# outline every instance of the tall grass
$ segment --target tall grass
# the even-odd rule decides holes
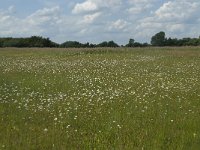
[[[200,48],[162,48],[128,49],[123,48],[119,49],[66,49],[12,49],[0,49],[0,149],[24,150],[39,149],[45,150],[53,149],[57,150],[74,149],[151,149],[199,149],[200,145]]]

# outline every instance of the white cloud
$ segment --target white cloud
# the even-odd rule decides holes
[[[128,13],[131,19],[138,19],[144,16],[150,15],[152,10],[153,10],[156,5],[156,2],[157,4],[159,0],[128,0],[128,8],[126,10]]]
[[[11,16],[3,14],[4,13],[0,13],[0,22],[3,23],[4,23],[10,20]]]
[[[154,13],[147,17],[143,18],[142,19],[138,21],[137,26],[136,28],[138,32],[138,36],[148,37],[149,40],[150,38],[149,33],[152,35],[162,30],[166,32],[168,36],[178,37],[182,37],[190,35],[194,36],[198,33],[194,32],[195,27],[197,32],[200,25],[197,20],[200,18],[200,4],[199,0],[198,2],[194,0],[189,2],[185,0],[175,0],[173,1],[169,1],[165,3],[162,4]]]
[[[192,18],[196,16],[196,14],[200,13],[200,8],[199,10],[200,4],[200,3],[195,2],[181,1],[177,0],[175,1],[171,1],[164,3],[155,13],[155,17],[156,15],[157,19],[165,21],[185,21]]]
[[[58,15],[59,17],[59,11],[60,9],[57,5],[56,7],[50,8],[46,8],[39,10],[27,17],[25,21],[29,24],[32,25],[40,25],[48,23],[51,24],[56,23],[59,19]]]
[[[14,31],[15,33],[15,29],[18,24],[18,22],[19,20],[11,15],[10,13],[9,15],[9,11],[6,10],[5,12],[1,11],[0,14],[0,34],[3,35],[9,35],[13,33]]]
[[[165,26],[167,27],[166,28],[171,32],[184,32],[185,28],[185,25],[183,24],[170,24],[172,25],[169,24]]]
[[[147,4],[145,5],[135,5],[135,6],[128,9],[128,12],[131,14],[137,14],[144,13],[148,10],[154,5],[150,4]]]
[[[135,4],[133,5],[142,4],[149,4],[160,0],[128,0],[129,4]]]
[[[76,14],[81,13],[88,12],[92,11],[97,10],[98,7],[97,4],[92,1],[86,1],[82,3],[77,3],[72,11],[72,12]]]
[[[96,18],[98,18],[101,14],[102,13],[98,12],[97,13],[86,15],[83,17],[83,21],[81,21],[81,23],[85,23],[88,24],[93,23]]]
[[[124,32],[128,24],[128,22],[120,19],[117,19],[119,20],[109,23],[109,28],[107,29],[112,30],[124,30]]]
[[[111,10],[116,8],[122,5],[122,0],[88,0],[84,1],[85,2],[75,4],[74,9],[73,7],[72,13],[77,14],[89,12],[98,10],[102,8],[106,8]]]
[[[51,25],[55,25],[60,18],[59,17],[59,7],[55,6],[57,7],[50,8],[46,8],[39,10],[34,13],[30,15],[25,18],[18,18],[13,15],[8,13],[8,11],[3,12],[5,13],[0,13],[0,34],[4,35],[5,36],[27,36],[39,34],[39,35],[45,32],[45,31],[50,32],[47,30],[53,26]]]

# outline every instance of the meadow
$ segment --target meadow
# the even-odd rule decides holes
[[[53,48],[45,49],[36,49],[26,48],[22,49],[12,48],[6,48],[0,49],[0,150],[42,150],[91,149],[97,150],[102,149],[156,150],[163,149],[170,150],[174,149],[179,150],[198,150],[200,147],[200,47],[170,48],[155,48],[126,48],[66,49],[57,49]]]

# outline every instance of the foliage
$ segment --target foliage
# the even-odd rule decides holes
[[[134,47],[134,44],[135,40],[133,39],[129,39],[129,43],[125,46],[128,47]]]
[[[113,41],[108,41],[110,42],[105,41],[96,45],[98,46],[96,47],[118,47],[120,46]]]
[[[124,46],[129,47],[144,47],[151,46],[147,43],[143,43],[135,42],[135,40],[133,39],[129,39],[129,43]]]
[[[67,48],[86,48],[101,47],[120,47],[113,41],[108,41],[110,42],[105,41],[96,45],[95,44],[91,44],[87,42],[88,43],[83,44],[79,42],[75,41],[67,41],[63,43],[59,46],[62,48],[62,47]]]
[[[151,39],[151,44],[154,46],[164,46],[165,44],[165,32],[162,31],[154,35]]]
[[[95,45],[93,44],[88,43],[88,42],[84,44],[81,43],[76,41],[67,41],[61,44],[60,45],[61,48],[86,48],[95,47]]]
[[[151,44],[154,46],[199,46],[200,44],[200,37],[198,38],[184,38],[180,39],[174,38],[174,39],[170,37],[168,38],[165,37],[165,32],[162,31],[158,33],[153,36],[152,36],[151,40]]]
[[[10,37],[4,38],[0,38],[0,47],[52,47],[71,48],[86,48],[105,47],[120,47],[118,44],[113,41],[105,41],[98,44],[86,43],[81,43],[77,41],[67,41],[61,44],[56,43],[52,41],[48,38],[44,38],[40,36],[31,36],[33,37],[25,38],[14,38]],[[160,32],[155,34],[151,39],[151,45],[147,43],[145,43],[135,42],[135,40],[131,38],[128,43],[128,44],[125,45],[125,47],[139,47],[158,46],[199,46],[200,44],[200,37],[198,38],[181,38],[183,39],[171,38],[172,37],[166,38],[165,36],[165,32],[161,31]],[[121,47],[124,47],[122,44]]]
[[[58,47],[58,44],[57,44],[53,42],[48,38],[44,38],[39,36],[33,36],[29,38],[0,38],[0,47]]]

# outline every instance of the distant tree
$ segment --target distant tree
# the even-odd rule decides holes
[[[191,39],[192,38],[185,38],[178,40],[179,46],[187,46]]]
[[[143,43],[137,42],[136,43],[134,39],[129,39],[129,43],[124,46],[129,47],[146,47],[150,45],[147,43]]]
[[[0,38],[1,47],[58,47],[58,44],[51,41],[50,40],[49,38],[44,38],[36,36],[33,36],[29,38]]]
[[[89,47],[92,48],[97,47],[95,46],[97,45],[93,44],[90,43]]]
[[[0,47],[3,47],[3,42],[4,41],[0,40]]]
[[[86,48],[90,47],[90,45],[88,41],[87,43],[83,44],[83,47]]]
[[[129,43],[125,46],[128,47],[134,47],[135,40],[133,39],[129,39]]]
[[[142,47],[146,47],[150,45],[148,43],[144,43],[143,42]]]
[[[200,39],[198,38],[191,38],[187,37],[189,38],[184,38],[180,39],[174,38],[175,39],[169,38],[167,39],[166,37],[165,41],[165,46],[199,46],[200,44]]]
[[[195,38],[193,38],[189,40],[186,44],[188,46],[198,46],[199,44],[199,39]]]
[[[65,48],[79,48],[84,47],[83,44],[79,43],[81,42],[73,41],[67,41],[63,43],[59,46]]]
[[[143,44],[139,43],[140,42],[136,42],[132,45],[135,47],[143,47]]]
[[[120,46],[113,41],[109,41],[107,46],[110,47],[118,47]]]
[[[118,47],[120,46],[113,41],[108,41],[110,42],[105,41],[100,43],[96,46],[99,47]]]
[[[165,36],[165,32],[162,31],[158,33],[153,36],[152,36],[151,40],[151,44],[154,46],[164,46],[165,44],[165,39],[166,41]]]
[[[67,41],[61,44],[56,44],[58,43],[53,42],[48,38],[44,38],[40,36],[30,36],[32,37],[22,38],[11,38],[13,37],[0,38],[0,47],[57,47],[76,48],[84,48],[103,47],[119,47],[119,45],[113,41],[105,41],[98,44],[86,43],[84,43],[84,44],[77,41]],[[152,36],[151,40],[151,44],[154,46],[200,46],[200,36],[197,38],[184,38],[180,39],[174,38],[165,38],[165,33],[162,31]],[[151,46],[147,43],[143,43],[137,42],[136,43],[134,39],[129,39],[129,40],[128,44],[124,45],[127,47],[142,47]],[[124,47],[122,44],[121,47]]]
[[[165,44],[168,46],[173,46],[175,44],[173,39],[169,38],[167,40],[166,38]]]
[[[108,43],[109,42],[106,41],[102,42],[98,44],[97,43],[97,47],[107,47]]]

